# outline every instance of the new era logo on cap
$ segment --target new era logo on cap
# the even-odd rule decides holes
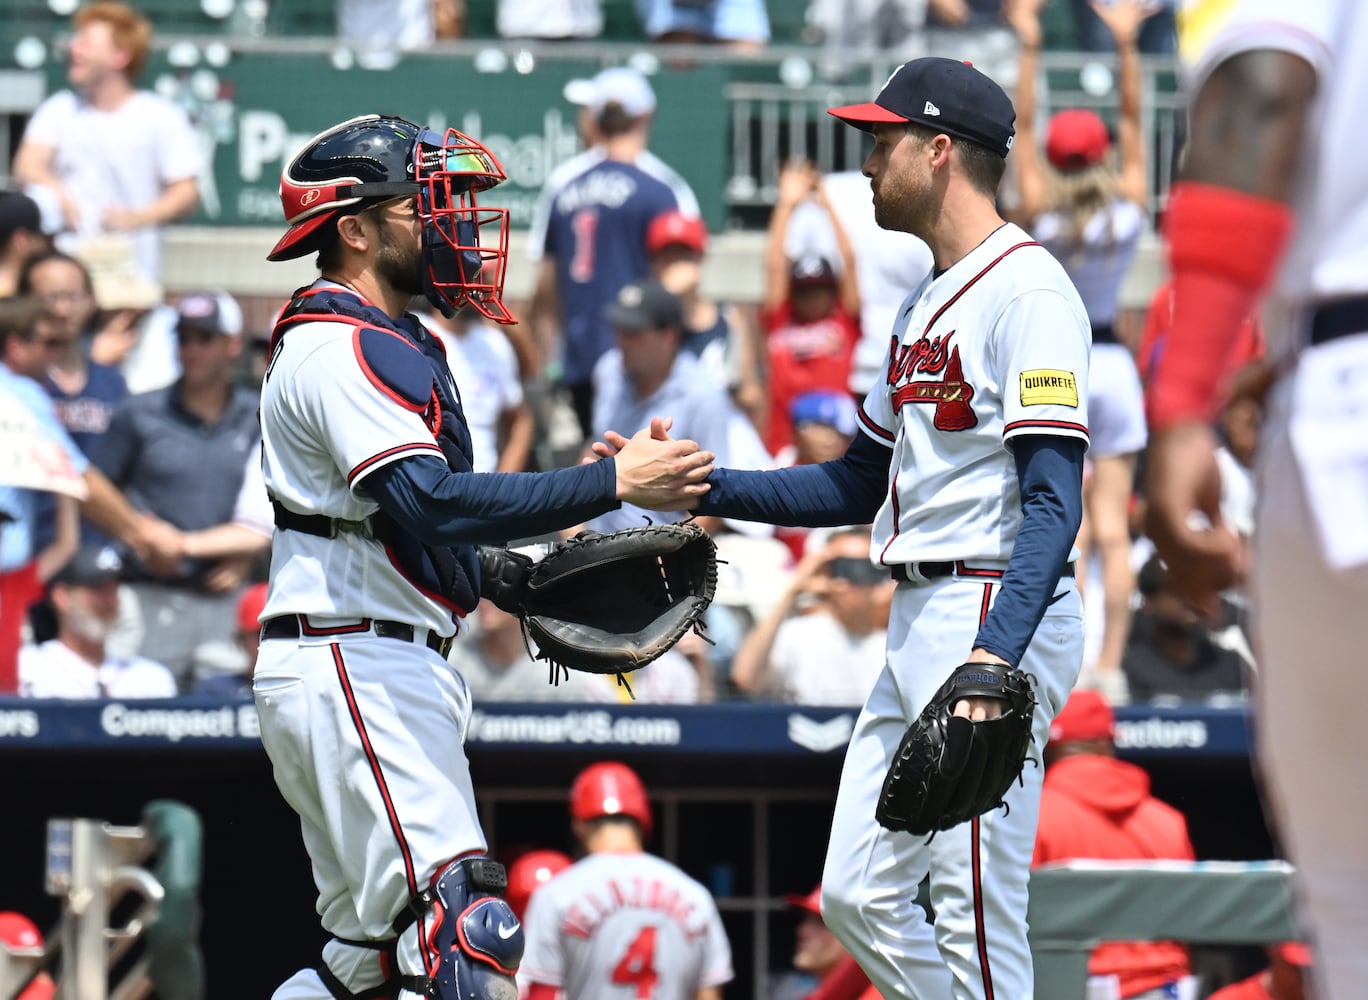
[[[932,116],[941,116],[941,111],[932,101],[927,101],[924,106],[923,113]]]

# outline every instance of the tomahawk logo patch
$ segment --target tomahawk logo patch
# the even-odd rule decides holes
[[[1020,401],[1022,406],[1041,405],[1062,405],[1077,408],[1079,401],[1076,380],[1072,372],[1062,370],[1044,369],[1022,371],[1020,378]]]

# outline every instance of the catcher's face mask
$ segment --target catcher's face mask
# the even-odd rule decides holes
[[[477,192],[488,190],[506,179],[506,173],[485,146],[452,128],[441,137],[424,128],[416,140],[414,157],[416,179],[419,183],[419,210],[423,223],[423,252],[425,293],[430,302],[448,316],[467,303],[488,318],[506,325],[515,321],[501,299],[506,267],[508,230],[508,209],[478,207]]]

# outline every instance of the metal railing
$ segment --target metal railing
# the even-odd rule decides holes
[[[155,993],[178,1000],[200,1000],[203,995],[203,973],[197,945],[197,898],[201,834],[198,816],[184,804],[162,801],[148,805],[140,827],[117,826],[98,819],[55,818],[48,821],[46,852],[46,891],[62,900],[61,921],[43,948],[15,949],[0,943],[0,1000],[13,1000],[38,976],[55,971],[56,1000],[141,1000]]]

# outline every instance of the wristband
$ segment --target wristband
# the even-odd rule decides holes
[[[1174,186],[1166,216],[1165,233],[1168,239],[1173,291],[1173,319],[1147,390],[1147,411],[1152,429],[1187,420],[1212,421],[1218,411],[1227,358],[1243,323],[1256,309],[1275,272],[1295,219],[1284,203],[1212,185],[1184,182]]]

